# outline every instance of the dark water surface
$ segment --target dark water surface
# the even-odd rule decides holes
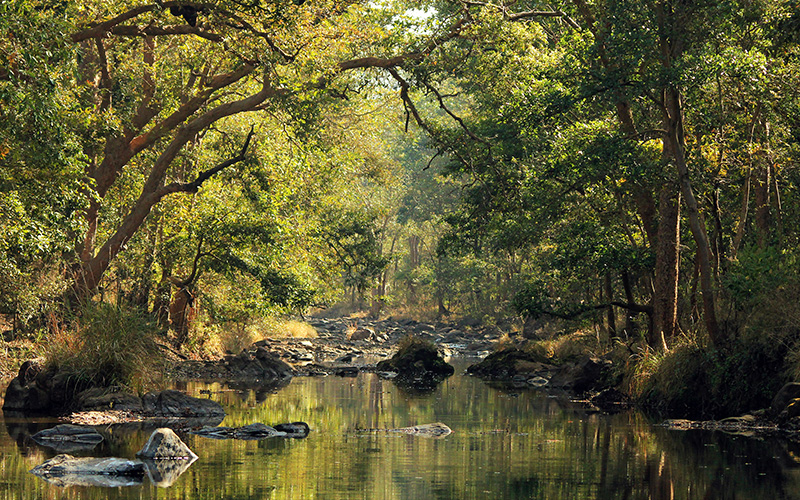
[[[139,485],[112,488],[56,486],[30,474],[28,470],[56,454],[30,441],[30,434],[54,424],[41,421],[5,419],[5,432],[0,432],[0,499],[261,499],[626,499],[759,499],[800,498],[800,452],[784,442],[701,431],[670,431],[655,426],[638,412],[627,412],[611,416],[590,412],[579,405],[535,391],[498,390],[477,379],[456,374],[428,395],[409,394],[373,374],[362,374],[355,378],[297,378],[279,391],[234,390],[219,384],[190,383],[181,387],[194,396],[214,398],[224,405],[228,414],[222,425],[238,426],[256,422],[271,424],[303,420],[313,429],[307,439],[274,439],[258,441],[218,441],[190,435],[182,436],[200,458],[168,488],[155,487],[147,478]],[[113,429],[103,444],[83,455],[133,458],[149,436],[149,431]],[[402,427],[439,421],[448,424],[455,433],[440,439],[395,434],[362,432],[357,429]]]

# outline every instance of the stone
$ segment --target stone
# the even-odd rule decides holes
[[[357,376],[359,372],[359,367],[345,367],[337,368],[334,373],[336,376],[345,377],[353,377]]]
[[[350,337],[350,340],[356,341],[361,340],[372,340],[375,334],[374,330],[370,328],[366,327],[360,327],[353,332]]]
[[[565,389],[577,392],[583,392],[594,389],[599,388],[602,384],[603,371],[611,365],[609,361],[604,362],[595,357],[587,356],[575,362],[564,364],[558,371],[554,373],[550,380],[549,385],[553,387]]]
[[[435,345],[428,341],[415,337],[403,342],[399,350],[390,359],[379,362],[376,367],[379,372],[394,372],[398,374],[394,379],[395,383],[409,388],[424,389],[433,388],[446,378],[454,373],[455,369],[443,359]]]
[[[377,431],[381,431],[406,434],[424,437],[441,438],[450,435],[453,431],[445,424],[437,421],[436,423],[424,424],[408,427],[389,429],[377,429]]]
[[[181,459],[192,460],[197,458],[197,455],[193,453],[183,441],[170,428],[159,428],[153,432],[145,445],[137,454],[138,457],[153,459]]]
[[[491,380],[509,380],[521,373],[531,376],[549,372],[555,368],[548,363],[549,359],[542,354],[522,349],[512,346],[497,350],[478,363],[470,366],[467,370],[468,374]]]
[[[237,428],[223,427],[205,427],[191,432],[194,434],[213,439],[230,439],[257,440],[275,437],[301,438],[305,438],[310,431],[309,426],[303,422],[292,422],[294,423],[280,424],[273,427],[260,423],[255,423]]]
[[[776,420],[781,423],[787,422],[797,417],[800,417],[800,398],[796,398],[791,400],[781,412],[777,416]]]
[[[145,466],[141,461],[110,457],[106,458],[77,458],[67,454],[60,454],[31,469],[30,473],[46,479],[51,482],[61,485],[110,486],[127,486],[135,484],[141,484],[145,471]]]
[[[75,410],[80,412],[87,411],[104,411],[109,410],[142,413],[144,409],[142,399],[137,396],[123,392],[118,388],[109,388],[95,387],[83,391],[76,396],[75,401],[72,405]]]
[[[284,424],[279,424],[274,427],[275,430],[279,432],[284,433],[286,437],[295,438],[305,438],[309,434],[310,430],[309,426],[304,422],[294,422],[290,423]]]
[[[234,430],[234,437],[238,439],[248,440],[263,439],[271,437],[275,437],[281,435],[281,432],[272,427],[266,425],[262,423],[255,423],[240,427]]]
[[[791,401],[797,398],[800,398],[800,383],[796,382],[791,382],[784,385],[773,398],[769,410],[769,415],[776,418],[787,406]]]
[[[34,442],[41,445],[53,449],[59,453],[68,453],[79,451],[92,449],[105,439],[95,429],[90,427],[67,424],[59,424],[52,428],[43,430],[31,436]]]

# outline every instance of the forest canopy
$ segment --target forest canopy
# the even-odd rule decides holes
[[[206,325],[248,325],[270,315],[291,314],[342,304],[377,315],[397,309],[418,314],[472,316],[486,322],[515,323],[524,335],[535,335],[545,322],[561,331],[584,330],[603,338],[637,341],[662,352],[689,336],[720,350],[750,336],[773,339],[781,357],[793,348],[798,332],[798,172],[800,99],[797,82],[800,17],[796,2],[585,1],[535,2],[305,0],[184,2],[59,2],[11,0],[0,4],[0,311],[12,336],[45,331],[53,320],[85,303],[103,301],[138,309],[186,343],[200,314]]]

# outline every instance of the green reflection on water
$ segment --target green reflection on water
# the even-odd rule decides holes
[[[510,392],[492,388],[476,379],[454,375],[429,395],[411,395],[370,373],[353,378],[298,378],[282,389],[232,390],[220,384],[188,383],[181,387],[192,395],[217,399],[229,413],[222,425],[238,426],[256,422],[271,424],[303,420],[313,429],[307,439],[274,439],[259,441],[214,440],[191,435],[184,436],[188,445],[201,457],[168,489],[158,489],[146,480],[141,486],[109,489],[52,486],[26,472],[53,454],[33,444],[26,435],[53,424],[5,422],[9,432],[0,437],[0,500],[31,498],[54,499],[149,498],[172,499],[500,499],[544,498],[551,499],[597,498],[601,499],[800,498],[797,465],[784,443],[703,432],[675,432],[655,427],[635,411],[613,416],[590,413],[579,405],[536,392]],[[133,457],[150,432],[115,430],[101,446],[88,454]],[[359,430],[402,427],[440,421],[448,424],[455,433],[440,439]]]

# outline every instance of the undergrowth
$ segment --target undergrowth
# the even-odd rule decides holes
[[[44,357],[46,366],[73,373],[76,378],[90,385],[105,387],[117,385],[140,393],[161,384],[163,376],[163,355],[155,340],[157,329],[145,316],[134,310],[113,305],[92,303],[82,308],[72,320],[52,327],[53,337],[45,349]]]

